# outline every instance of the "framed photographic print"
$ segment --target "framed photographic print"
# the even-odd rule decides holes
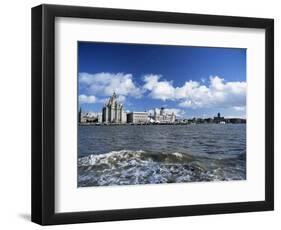
[[[168,217],[274,210],[274,21],[270,19],[145,11],[118,9],[49,5],[40,5],[32,9],[32,221],[42,225]]]

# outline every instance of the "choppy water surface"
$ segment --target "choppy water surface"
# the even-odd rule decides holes
[[[246,179],[246,124],[201,124],[199,125],[170,125],[148,126],[79,126],[78,187],[110,185],[151,184],[208,181],[243,180]]]

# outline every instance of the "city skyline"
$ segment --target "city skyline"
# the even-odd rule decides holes
[[[100,112],[110,96],[114,92],[119,96],[118,100],[123,103],[126,112],[139,111],[149,111],[155,108],[165,107],[169,112],[174,112],[178,118],[205,117],[213,117],[218,111],[226,117],[246,117],[246,49],[175,46],[110,43],[84,42],[78,42],[78,55],[79,107],[88,112]]]

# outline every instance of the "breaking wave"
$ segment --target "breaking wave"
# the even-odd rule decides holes
[[[207,155],[197,156],[190,154],[176,152],[172,153],[156,153],[140,150],[136,151],[128,150],[123,150],[119,151],[113,151],[103,154],[93,154],[78,158],[78,187],[95,186],[118,185],[148,184],[169,183],[212,181],[239,180],[246,179],[245,154],[235,155],[220,154],[214,155]]]

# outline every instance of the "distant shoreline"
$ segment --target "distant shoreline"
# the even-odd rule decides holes
[[[153,126],[170,125],[183,125],[181,126],[188,125],[210,125],[208,124],[219,125],[236,124],[246,124],[246,120],[245,122],[235,123],[200,123],[122,123],[124,124],[120,123],[78,123],[79,126]]]

